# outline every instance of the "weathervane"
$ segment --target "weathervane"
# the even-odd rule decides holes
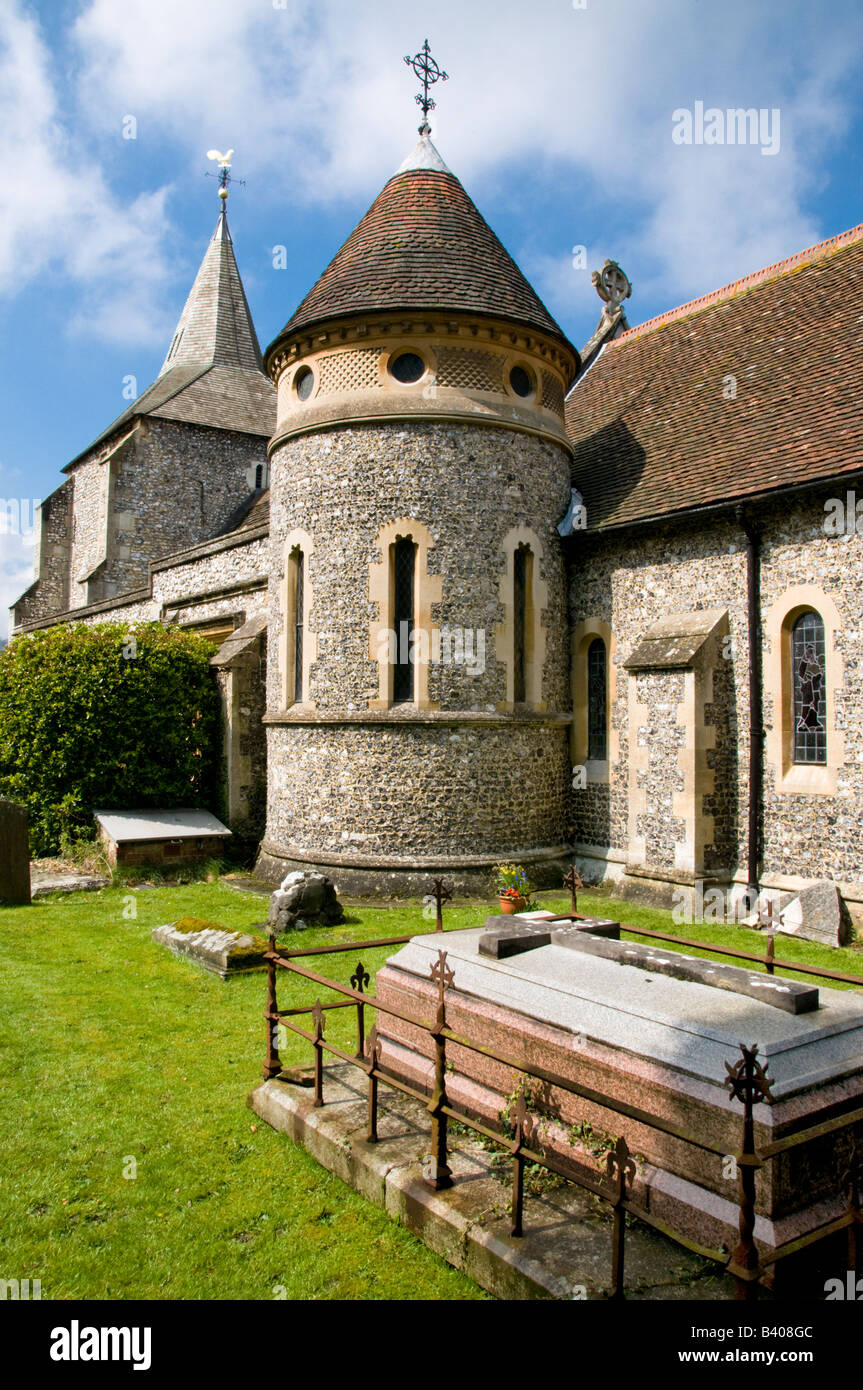
[[[416,95],[415,101],[423,110],[423,123],[420,128],[420,134],[429,132],[428,115],[430,111],[436,109],[436,102],[429,96],[429,88],[439,81],[448,81],[448,74],[441,69],[431,54],[428,39],[426,39],[422,49],[414,57],[406,56],[404,60],[423,84],[423,92]]]
[[[229,185],[235,182],[245,187],[245,181],[233,179],[230,173],[232,157],[234,153],[233,148],[224,154],[214,148],[207,152],[207,158],[217,162],[219,167],[218,176],[207,170],[207,177],[218,177],[220,185],[218,195],[222,202],[223,210],[226,205],[226,201],[229,195]]]

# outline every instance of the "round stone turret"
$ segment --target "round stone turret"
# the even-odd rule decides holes
[[[564,394],[578,367],[578,356],[425,134],[415,152],[393,178],[269,350],[265,360],[278,390],[278,422],[271,448],[271,599],[268,685],[269,821],[259,867],[275,881],[292,868],[318,867],[344,889],[402,892],[422,888],[432,872],[444,872],[464,888],[486,886],[496,860],[517,857],[538,880],[563,858],[570,714],[563,561],[556,527],[570,501],[569,450],[563,424]]]

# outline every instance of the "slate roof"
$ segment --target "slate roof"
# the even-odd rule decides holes
[[[223,206],[214,234],[208,246],[180,318],[160,375],[177,366],[204,362],[251,371],[263,372],[261,353],[234,253],[225,211]]]
[[[275,390],[264,371],[259,347],[223,210],[177,325],[167,357],[156,380],[81,453],[64,469],[68,471],[90,452],[141,416],[153,416],[208,427],[247,433],[268,438],[274,433],[276,420]]]
[[[630,330],[606,346],[569,393],[566,405],[567,428],[574,447],[572,482],[584,496],[589,530],[632,523],[856,473],[863,469],[863,311],[863,225]],[[736,399],[726,399],[732,375],[736,381]]]
[[[269,353],[284,336],[329,319],[378,311],[457,310],[508,319],[568,340],[456,178],[443,163],[430,140],[427,149],[413,154],[392,178],[289,321]]]
[[[221,537],[269,525],[270,511],[270,496],[269,489],[252,492],[248,497],[228,520],[220,534]]]

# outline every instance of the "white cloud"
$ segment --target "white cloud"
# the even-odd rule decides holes
[[[143,195],[128,206],[112,192],[93,152],[84,148],[69,113],[61,109],[52,73],[50,54],[34,19],[12,0],[0,12],[0,129],[3,133],[3,216],[0,220],[0,293],[13,294],[38,275],[61,274],[80,286],[80,310],[70,326],[114,341],[161,342],[170,327],[152,309],[152,301],[173,274],[166,249],[165,189]]]
[[[750,271],[817,238],[819,228],[801,209],[819,142],[839,135],[846,117],[840,89],[859,53],[859,28],[845,28],[841,47],[809,5],[787,5],[784,31],[745,0],[731,0],[719,10],[675,0],[656,8],[637,0],[608,0],[579,11],[564,3],[539,5],[528,14],[521,0],[440,0],[434,11],[432,47],[455,78],[436,91],[435,136],[452,168],[489,197],[515,167],[536,169],[552,183],[575,180],[640,209],[619,252],[638,259],[645,289],[662,284],[673,302]],[[287,198],[319,202],[376,191],[410,144],[415,78],[400,62],[422,39],[414,13],[400,1],[287,0],[284,10],[252,0],[92,0],[76,25],[92,112],[127,108],[185,147],[189,161],[212,140],[231,142],[243,171],[280,183]],[[696,99],[722,105],[782,106],[782,153],[770,161],[748,148],[681,149],[671,142],[671,111]],[[583,294],[569,276],[561,282],[554,266],[565,266],[568,247],[540,252],[536,261],[561,303]]]
[[[675,0],[654,7],[639,0],[604,0],[577,11],[565,0],[548,0],[527,10],[521,0],[438,0],[429,38],[453,80],[436,90],[435,136],[445,156],[494,224],[496,199],[518,200],[512,181],[528,170],[563,195],[582,187],[596,205],[614,207],[627,232],[595,250],[625,262],[636,283],[635,322],[639,290],[673,304],[798,249],[823,233],[804,209],[825,141],[840,139],[849,116],[845,84],[860,51],[860,23],[842,22],[839,2],[828,26],[813,6],[790,0],[778,21],[744,0],[713,7]],[[0,287],[53,264],[80,282],[82,308],[72,326],[141,342],[161,341],[170,327],[152,308],[170,275],[166,188],[150,189],[143,157],[137,199],[130,204],[111,190],[120,124],[127,114],[138,120],[137,153],[158,151],[177,198],[186,178],[199,178],[208,147],[236,148],[235,170],[262,216],[294,207],[297,237],[302,237],[302,204],[372,198],[410,147],[419,115],[411,102],[418,83],[400,60],[423,41],[413,9],[394,0],[254,0],[88,0],[66,36],[77,61],[66,114],[60,112],[45,46],[33,22],[11,1],[0,24],[0,35],[15,59],[0,56],[1,117],[19,143],[11,223],[0,235]],[[782,108],[782,150],[771,160],[748,148],[680,148],[671,141],[672,111],[700,99],[707,104]],[[525,244],[511,247],[556,309],[586,305],[584,286],[568,265],[570,243],[586,239],[577,225],[556,248],[524,212]]]

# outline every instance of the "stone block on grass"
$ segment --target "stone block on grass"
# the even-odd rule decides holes
[[[318,926],[333,926],[344,922],[345,915],[334,885],[328,877],[315,871],[296,871],[286,876],[280,888],[271,895],[268,922],[269,930],[278,935],[294,930],[303,930]]]
[[[244,932],[230,931],[217,925],[194,918],[185,918],[178,922],[156,928],[152,934],[153,940],[165,946],[176,955],[184,957],[225,979],[235,975],[265,968],[264,956],[270,945],[265,938]]]

